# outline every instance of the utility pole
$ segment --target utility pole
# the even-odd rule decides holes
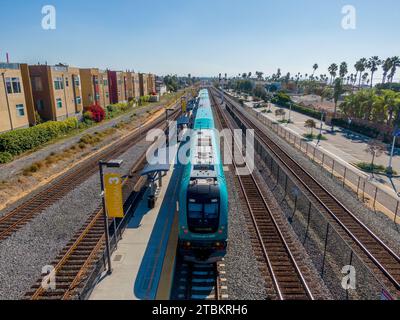
[[[391,152],[390,156],[388,169],[391,174],[393,171],[392,166],[392,162],[394,154],[395,148],[396,139],[400,136],[400,131],[397,126],[394,131],[393,143],[392,144]]]
[[[320,133],[318,137],[317,146],[320,142],[322,137],[323,123],[324,113],[321,108],[321,112],[320,127]]]
[[[8,98],[8,93],[6,85],[5,74],[5,70],[1,70],[3,71],[1,73],[4,87],[6,99],[8,112],[9,117],[10,125],[11,130],[14,130],[10,108],[9,97]]]

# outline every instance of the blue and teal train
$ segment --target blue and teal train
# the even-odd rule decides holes
[[[200,263],[210,263],[219,261],[225,256],[228,242],[228,194],[220,150],[219,136],[216,130],[208,90],[202,89],[192,115],[192,122],[193,126],[190,137],[189,161],[185,168],[181,184],[179,203],[179,251],[185,260]]]

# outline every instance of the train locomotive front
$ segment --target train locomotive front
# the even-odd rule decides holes
[[[200,263],[209,263],[221,260],[226,253],[228,238],[228,193],[220,154],[219,137],[214,126],[214,119],[207,90],[201,90],[197,107],[194,111],[194,124],[190,139],[190,161],[185,167],[181,186],[179,202],[179,251],[185,260]]]

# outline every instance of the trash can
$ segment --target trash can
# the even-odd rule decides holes
[[[148,199],[148,207],[149,209],[153,209],[155,206],[155,196],[149,196]]]

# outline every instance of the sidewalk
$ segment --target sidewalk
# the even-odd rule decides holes
[[[150,191],[148,189],[130,221],[116,250],[112,256],[113,272],[109,277],[105,273],[95,287],[89,300],[154,300],[161,297],[169,297],[168,282],[172,283],[172,275],[177,242],[178,224],[176,209],[184,166],[177,164],[172,164],[168,173],[162,180],[162,185],[157,193],[159,195],[154,209],[148,209],[147,197]]]

